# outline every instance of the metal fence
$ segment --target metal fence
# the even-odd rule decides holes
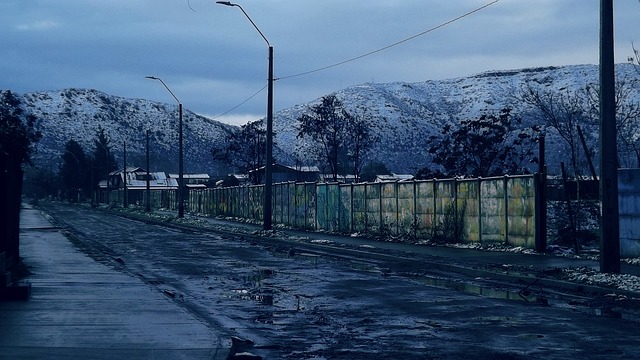
[[[538,179],[535,175],[472,179],[429,180],[423,181],[350,184],[324,183],[281,183],[273,185],[273,223],[306,230],[403,236],[420,239],[443,237],[465,242],[488,243],[502,243],[530,248],[535,248],[538,235],[543,231],[537,230],[536,207],[539,202]],[[190,212],[214,216],[235,217],[263,221],[263,185],[189,190],[188,207]]]

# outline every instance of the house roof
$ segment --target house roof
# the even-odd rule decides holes
[[[409,174],[397,174],[393,173],[390,175],[377,175],[375,181],[376,182],[398,181],[408,181],[414,179],[414,176]]]
[[[210,176],[207,174],[201,173],[203,174],[186,174],[187,173],[183,174],[183,176],[184,179],[210,179]],[[168,177],[171,178],[179,178],[179,174],[168,174]]]
[[[282,165],[277,163],[273,165],[273,172],[291,172],[312,173],[319,173],[320,171],[317,166],[308,166]],[[249,173],[255,172],[259,172],[264,171],[265,165],[260,167],[249,171]]]

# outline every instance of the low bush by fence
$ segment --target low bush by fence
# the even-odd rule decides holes
[[[536,243],[536,206],[538,202],[537,175],[527,175],[480,179],[461,179],[355,184],[313,183],[281,183],[273,185],[273,223],[313,231],[321,230],[345,233],[362,233],[481,243],[501,243],[534,248]],[[189,190],[188,211],[213,216],[237,217],[259,221],[263,220],[263,186],[244,186],[237,187]]]

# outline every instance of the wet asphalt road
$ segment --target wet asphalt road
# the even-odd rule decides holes
[[[400,276],[375,265],[328,259],[304,254],[291,254],[288,249],[247,241],[224,234],[187,232],[119,217],[106,212],[55,203],[45,203],[42,208],[67,229],[67,234],[73,243],[96,260],[140,279],[214,328],[256,343],[246,350],[269,359],[583,359],[640,358],[640,324],[623,320],[592,316],[571,308],[550,307],[522,301],[499,300],[427,285],[419,278]]]

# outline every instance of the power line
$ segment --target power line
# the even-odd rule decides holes
[[[303,72],[297,74],[279,77],[275,80],[287,79],[311,74],[349,63],[377,53],[399,45],[444,27],[455,22],[482,10],[500,1],[501,0],[495,0],[482,6],[457,17],[417,34],[383,47],[339,62],[334,64]]]
[[[252,95],[237,105],[230,109],[212,118],[214,120],[215,120],[233,111],[247,102],[264,90],[264,89],[268,86],[266,85],[257,91]]]
[[[330,65],[307,71],[296,74],[275,78],[274,80],[280,80],[303,76],[322,71],[352,62],[372,55],[412,40],[449,25],[460,20],[476,13],[500,1],[501,0],[494,0],[484,5],[445,22],[414,35],[378,49]],[[213,118],[215,120],[233,111],[250,100],[265,89],[268,86],[266,85],[248,98],[243,101],[239,104],[219,115]]]

